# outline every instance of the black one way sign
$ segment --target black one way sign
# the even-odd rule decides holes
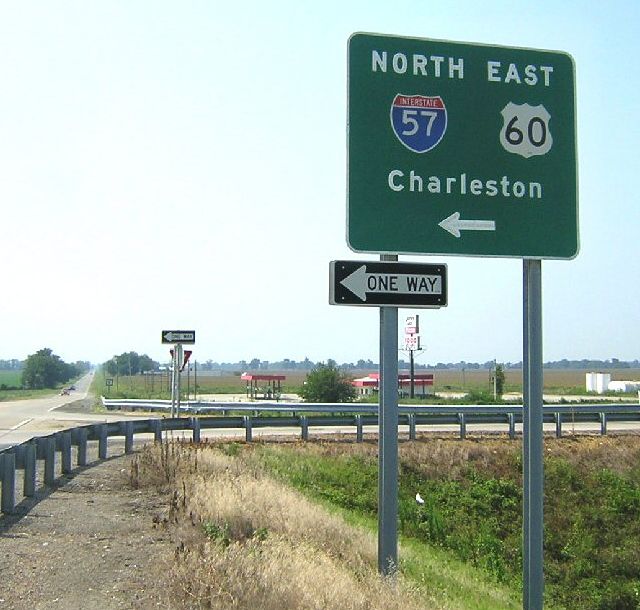
[[[391,262],[357,261],[331,261],[330,266],[330,304],[337,305],[381,306],[423,308],[438,308],[447,306],[447,266],[443,264],[430,264]]]
[[[189,330],[188,331],[182,330],[162,330],[162,343],[164,344],[168,343],[173,344],[181,343],[182,344],[195,344],[195,330]]]

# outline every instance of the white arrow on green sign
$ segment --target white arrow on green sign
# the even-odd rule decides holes
[[[496,231],[496,225],[494,221],[490,220],[460,220],[460,212],[456,212],[439,223],[440,228],[441,227],[457,238],[461,237],[460,231]]]

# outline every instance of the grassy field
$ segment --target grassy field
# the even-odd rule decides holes
[[[549,439],[545,440],[545,564],[547,605],[570,610],[637,610],[640,587],[639,546],[640,522],[640,440],[634,436]],[[520,590],[522,569],[521,542],[522,520],[521,443],[489,440],[471,441],[440,439],[426,436],[421,440],[400,444],[399,529],[405,540],[422,545],[418,557],[428,555],[431,548],[443,549],[503,585]],[[316,500],[374,520],[377,512],[377,443],[354,444],[331,441],[310,444],[292,443],[268,444],[242,448],[273,475]],[[401,564],[406,576],[425,574],[413,564],[415,557],[401,548]],[[416,491],[426,499],[422,507],[415,502]],[[511,607],[494,600],[494,609]]]
[[[58,393],[62,387],[66,387],[73,383],[73,379],[64,384],[59,384],[58,388],[32,389],[24,389],[21,387],[22,377],[21,371],[14,371],[0,370],[0,402],[5,401],[21,400],[44,397],[54,395]]]
[[[131,480],[138,487],[153,485],[162,489],[174,499],[168,519],[176,545],[175,562],[167,567],[174,584],[172,607],[225,608],[275,610],[307,610],[311,608],[330,610],[514,610],[521,607],[517,591],[495,581],[481,570],[459,560],[451,553],[414,538],[403,538],[401,572],[397,581],[387,581],[378,576],[375,520],[363,512],[346,510],[338,504],[308,498],[282,477],[274,475],[273,457],[257,448],[236,443],[223,443],[216,446],[168,445],[149,448],[134,461]],[[364,479],[376,490],[375,477],[366,469]],[[289,456],[298,464],[295,451]]]
[[[177,550],[170,571],[176,586],[174,605],[183,608],[187,596],[192,607],[289,609],[307,608],[389,610],[509,610],[521,607],[519,596],[522,586],[522,443],[488,438],[464,441],[425,435],[416,441],[402,442],[399,448],[399,580],[395,588],[376,577],[377,444],[344,442],[339,439],[302,443],[298,441],[155,445],[136,458],[131,477],[136,486],[161,486],[172,501],[168,519]],[[546,438],[545,443],[545,608],[560,610],[637,610],[640,586],[640,486],[640,439],[636,436]],[[415,502],[416,491],[426,500],[422,506]]]
[[[107,388],[104,373],[98,372],[95,378],[95,389],[97,394],[115,398],[170,398],[170,380],[168,374],[146,375],[112,378],[113,385]],[[456,371],[450,370],[430,370],[434,375],[436,392],[475,392],[492,394],[492,387],[489,370],[479,370]],[[584,370],[566,370],[546,369],[544,373],[544,389],[545,393],[586,395]],[[197,374],[197,395],[216,394],[237,394],[246,392],[246,383],[240,379],[239,375],[227,374],[222,376],[201,373]],[[270,374],[283,374],[287,378],[282,384],[283,393],[298,393],[306,377],[306,372],[296,371],[285,371],[281,372],[269,371]],[[522,373],[518,370],[505,370],[505,392],[522,392]],[[196,394],[196,380],[192,372],[188,375],[184,372],[181,381],[183,396],[194,398]],[[615,369],[611,371],[613,380],[640,379],[640,369]],[[357,371],[352,373],[353,378],[363,376],[372,371]]]
[[[7,401],[35,398],[51,395],[56,393],[56,389],[32,390],[26,390],[21,388],[21,372],[10,370],[0,370],[0,402]]]
[[[0,370],[0,387],[4,386],[11,387],[20,387],[21,383],[21,371],[7,370]]]

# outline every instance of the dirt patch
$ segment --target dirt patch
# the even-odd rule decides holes
[[[128,483],[130,456],[115,458],[80,471],[49,492],[41,492],[40,496],[18,505],[17,514],[0,518],[0,608],[20,610],[61,609],[81,608],[91,610],[167,608],[164,577],[173,555],[173,546],[165,528],[155,526],[168,502],[150,489],[133,490]]]
[[[67,403],[58,408],[60,412],[79,413],[94,413],[98,412],[96,399],[92,397],[82,399]]]

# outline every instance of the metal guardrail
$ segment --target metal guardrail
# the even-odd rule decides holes
[[[190,432],[193,442],[199,442],[202,429],[244,429],[245,441],[252,442],[254,428],[270,428],[299,427],[303,440],[308,440],[309,428],[330,426],[355,427],[356,442],[363,442],[365,426],[378,425],[377,405],[357,404],[241,403],[207,403],[199,402],[186,404],[192,413],[218,413],[214,415],[176,418],[155,418],[86,425],[36,438],[0,451],[0,512],[9,514],[15,511],[17,472],[22,470],[23,496],[27,498],[34,496],[37,488],[38,460],[42,460],[44,468],[43,487],[55,485],[58,459],[61,475],[72,473],[72,448],[76,449],[77,467],[88,466],[88,443],[97,443],[99,461],[107,458],[109,437],[124,437],[124,454],[132,453],[135,434],[153,434],[154,441],[162,441],[162,432],[173,431]],[[510,438],[516,437],[516,424],[522,423],[522,405],[469,405],[459,406],[437,405],[433,406],[399,405],[399,426],[408,426],[409,438],[415,440],[417,425],[454,425],[458,427],[460,438],[465,438],[468,424],[505,424]],[[584,422],[599,423],[601,434],[606,434],[608,422],[640,422],[640,405],[599,405],[544,405],[544,422],[555,424],[555,435],[561,437],[563,424]],[[148,410],[170,410],[170,401],[121,401],[102,399],[107,408],[132,408]]]

